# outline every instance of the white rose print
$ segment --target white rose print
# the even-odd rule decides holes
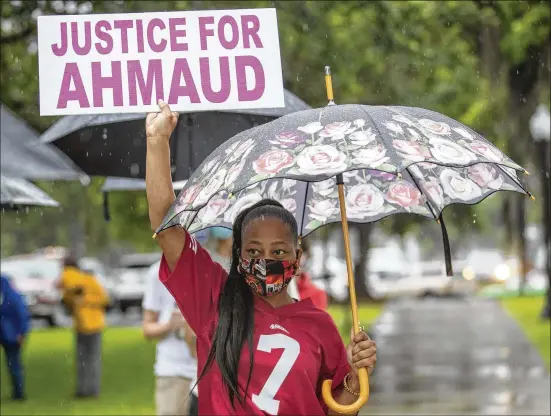
[[[200,191],[193,204],[194,208],[207,202],[211,196],[218,192],[224,183],[226,172],[225,168],[217,171],[215,175],[211,177],[207,184]]]
[[[326,197],[329,195],[334,191],[336,183],[334,179],[331,179],[333,178],[320,182],[312,183],[312,189],[314,193],[324,197]]]
[[[435,159],[443,163],[466,164],[476,160],[476,158],[474,154],[460,145],[449,140],[436,138],[429,139],[432,146],[430,151]]]
[[[452,128],[452,130],[453,130],[464,138],[468,140],[472,140],[474,139],[473,135],[466,130],[462,128]]]
[[[253,168],[255,172],[259,174],[263,174],[274,175],[278,173],[282,170],[291,166],[294,164],[294,158],[291,154],[284,150],[274,149],[266,152],[259,156],[258,159],[253,162]]]
[[[217,219],[221,218],[226,211],[230,205],[230,201],[218,195],[211,198],[205,207],[200,210],[197,215],[200,222],[206,224],[210,224],[218,222]]]
[[[304,126],[301,126],[297,128],[299,130],[303,132],[311,135],[323,129],[323,127],[320,122],[315,121],[317,122],[312,122]]]
[[[224,182],[224,186],[229,188],[230,187],[234,184],[239,177],[240,174],[245,166],[245,160],[243,160],[238,164],[234,165],[229,168]]]
[[[430,156],[430,152],[428,151],[427,147],[417,142],[412,142],[404,140],[400,140],[396,139],[392,143],[398,154],[405,159],[417,162],[423,161]]]
[[[399,124],[392,122],[387,122],[383,123],[386,128],[395,133],[401,134],[405,133],[404,132],[402,128]]]
[[[360,166],[367,168],[376,168],[384,163],[390,159],[386,155],[386,150],[383,145],[380,144],[375,146],[367,148],[363,148],[353,152],[353,163]]]
[[[335,140],[343,138],[345,134],[350,127],[352,123],[346,121],[337,122],[331,123],[325,126],[319,133],[319,137],[330,137]]]
[[[235,201],[229,210],[225,211],[224,220],[227,223],[233,224],[238,214],[243,210],[253,205],[263,199],[262,195],[258,193],[251,193],[244,196],[239,196]]]
[[[362,131],[358,131],[351,133],[348,137],[351,144],[359,146],[366,146],[371,143],[376,142],[376,135],[372,132],[371,128],[366,129],[368,130]]]
[[[297,208],[297,204],[295,200],[292,198],[286,198],[281,201],[281,203],[284,208],[293,214],[295,214]]]
[[[470,201],[482,196],[481,188],[471,180],[463,177],[459,172],[449,169],[444,169],[440,174],[440,180],[445,193],[453,199],[464,201]]]
[[[489,144],[479,140],[474,140],[466,145],[474,152],[490,161],[499,163],[503,160],[503,156],[500,151],[495,148]]]
[[[253,149],[255,145],[254,139],[249,139],[242,142],[239,141],[232,144],[225,152],[229,157],[227,162],[231,163],[237,160],[241,159],[245,159]]]
[[[418,122],[422,127],[432,133],[439,135],[449,135],[451,132],[450,126],[446,123],[442,122],[438,122],[428,119],[420,119]]]
[[[316,199],[310,201],[308,208],[310,209],[309,218],[312,220],[316,220],[324,224],[329,219],[337,215],[340,211],[337,205],[337,202],[332,200],[314,200]]]
[[[393,120],[409,125],[407,126],[412,126],[414,123],[408,118],[402,115],[393,115],[392,118]]]
[[[503,177],[497,174],[495,167],[489,165],[483,164],[477,164],[467,168],[467,176],[482,188],[489,188],[495,190],[497,190],[501,188],[503,184]]]
[[[350,187],[347,191],[346,198],[347,216],[352,219],[356,219],[360,220],[377,215],[383,211],[384,201],[385,203],[384,196],[380,190],[372,184],[361,184]]]
[[[366,122],[364,119],[355,119],[353,123],[356,127],[361,128],[365,126]]]
[[[444,202],[443,191],[440,185],[435,181],[427,181],[422,183],[422,188],[425,194],[429,195],[429,201],[439,209],[443,207]]]
[[[326,175],[339,173],[347,168],[346,159],[346,155],[334,147],[329,145],[317,145],[306,147],[296,158],[296,162],[299,172],[308,175]]]

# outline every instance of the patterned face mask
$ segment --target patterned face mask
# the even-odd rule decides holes
[[[298,271],[298,264],[297,260],[287,261],[264,259],[248,259],[240,258],[238,270],[244,277],[247,283],[255,293],[261,296],[271,296],[281,292],[288,285],[292,278],[296,276]]]

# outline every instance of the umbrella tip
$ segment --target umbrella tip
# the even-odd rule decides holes
[[[157,233],[155,233],[152,235],[152,239],[156,239],[157,235]]]
[[[525,174],[529,176],[530,176],[530,172],[526,170],[524,170],[524,174]]]
[[[326,89],[327,97],[329,102],[328,105],[334,105],[333,89],[332,84],[331,71],[329,66],[325,66],[325,77]]]
[[[529,194],[530,199],[534,201],[536,198],[531,194]]]

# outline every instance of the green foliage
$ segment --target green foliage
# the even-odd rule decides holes
[[[438,111],[472,126],[506,151],[524,141],[516,155],[520,164],[531,164],[529,137],[511,137],[509,120],[514,117],[521,126],[529,122],[524,115],[511,114],[511,103],[535,100],[511,95],[509,70],[535,61],[545,70],[532,81],[538,84],[533,89],[540,99],[549,102],[549,54],[550,14],[548,2],[424,1],[202,1],[47,1],[0,2],[2,19],[11,22],[1,27],[1,100],[39,130],[44,131],[55,119],[39,116],[36,41],[36,18],[38,14],[75,13],[78,9],[96,13],[165,11],[170,10],[277,7],[284,85],[312,106],[323,106],[327,102],[323,79],[323,66],[331,65],[334,75],[334,90],[337,103],[394,104],[422,107]],[[121,193],[110,196],[111,222],[104,222],[102,215],[101,179],[97,179],[86,189],[77,184],[58,183],[42,186],[64,205],[62,210],[43,209],[21,214],[2,214],[2,255],[51,243],[74,244],[78,236],[87,235],[86,246],[91,253],[107,249],[112,241],[124,241],[138,250],[151,250],[154,246],[150,233],[146,202],[142,193]],[[453,207],[445,210],[451,239],[460,239],[470,230],[491,232],[500,216],[500,204],[491,199],[476,207]],[[437,225],[414,216],[397,216],[384,221],[383,228],[400,233]],[[535,211],[531,208],[528,213],[532,219]]]

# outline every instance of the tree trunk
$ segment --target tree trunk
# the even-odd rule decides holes
[[[368,224],[357,224],[356,228],[359,234],[359,254],[358,261],[356,262],[354,271],[356,292],[358,301],[372,299],[367,283],[367,279],[369,275],[367,268],[367,264],[369,256],[370,239],[372,228],[371,224],[367,223]]]
[[[514,229],[512,221],[511,210],[511,199],[507,198],[504,201],[502,208],[502,214],[503,218],[502,218],[505,229],[505,251],[507,256],[513,255],[514,251]]]
[[[551,312],[551,224],[551,150],[551,143],[543,141],[539,141],[536,145],[537,156],[539,160],[541,175],[542,196],[543,214],[542,219],[544,232],[543,241],[545,252],[545,256],[543,268],[543,272],[547,274],[548,284],[546,302],[540,316],[545,319],[549,319]]]
[[[526,196],[521,194],[516,196],[517,207],[516,211],[518,239],[518,245],[517,249],[520,259],[520,268],[519,297],[524,295],[526,280],[526,267],[527,263],[525,230],[526,226],[526,208],[525,204],[526,200]]]

